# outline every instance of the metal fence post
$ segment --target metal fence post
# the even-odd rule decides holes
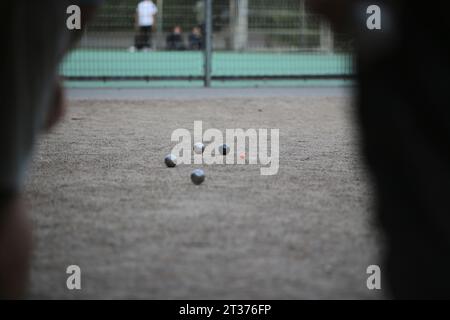
[[[204,50],[204,87],[211,87],[212,59],[212,34],[213,30],[212,25],[212,0],[205,0],[205,31],[204,29],[205,34],[204,39],[205,39]]]

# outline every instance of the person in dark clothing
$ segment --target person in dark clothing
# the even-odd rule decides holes
[[[186,50],[182,34],[182,30],[180,26],[175,26],[171,34],[168,35],[166,39],[166,46],[167,50]]]
[[[200,27],[194,27],[189,35],[189,50],[199,50],[203,49],[203,36]]]
[[[402,0],[396,1],[378,1],[382,24],[380,30],[369,30],[365,24],[368,17],[367,9],[371,2],[347,0],[338,2],[329,0],[314,0],[309,4],[326,15],[338,30],[353,31],[357,44],[357,68],[358,72],[357,113],[363,145],[363,151],[374,179],[377,207],[377,218],[386,238],[386,249],[382,274],[387,280],[390,292],[394,298],[450,298],[450,161],[450,104],[448,96],[450,89],[450,42],[447,35],[450,30],[450,21],[447,16],[443,1],[427,4]]]

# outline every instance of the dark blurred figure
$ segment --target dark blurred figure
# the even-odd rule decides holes
[[[189,35],[189,39],[188,37],[189,43],[189,50],[199,50],[203,49],[203,36],[200,27],[196,26],[197,27],[194,27]]]
[[[30,259],[32,246],[31,229],[27,213],[28,209],[22,196],[25,172],[31,159],[33,148],[40,133],[50,129],[64,113],[64,93],[58,78],[58,66],[63,57],[81,35],[82,30],[69,30],[66,25],[67,9],[70,5],[78,5],[81,9],[81,20],[82,26],[94,12],[97,0],[49,0],[47,1],[0,1],[0,36],[5,43],[0,62],[0,72],[4,80],[0,88],[1,103],[0,110],[0,286],[0,298],[22,298],[27,286]]]
[[[181,26],[175,26],[173,29],[172,33],[169,34],[166,39],[166,49],[169,50],[173,50],[177,51],[180,50],[184,50],[186,49],[183,38]]]
[[[381,275],[387,280],[391,294],[396,298],[450,298],[450,100],[448,95],[450,91],[450,23],[444,2],[376,1],[381,9],[381,30],[370,30],[366,27],[367,9],[373,2],[342,0],[312,0],[309,4],[328,16],[338,31],[353,31],[357,42],[357,60],[358,82],[357,111],[363,142],[364,153],[374,176],[377,200],[378,218],[386,238],[385,263]]]
[[[204,0],[197,0],[197,1],[194,7],[195,16],[197,25],[200,30],[200,33],[203,37],[205,34],[205,10],[204,6],[205,4]]]

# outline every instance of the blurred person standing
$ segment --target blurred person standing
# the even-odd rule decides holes
[[[137,33],[135,37],[135,48],[138,50],[148,50],[152,48],[152,33],[154,29],[156,19],[156,15],[158,11],[157,6],[150,0],[143,0],[138,3],[136,11],[135,24],[137,29]]]

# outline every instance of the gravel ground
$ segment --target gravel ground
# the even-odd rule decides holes
[[[206,99],[90,100],[71,100],[67,117],[52,133],[44,137],[37,149],[27,184],[27,194],[32,210],[36,244],[32,269],[30,298],[78,298],[250,299],[378,299],[383,294],[366,289],[366,266],[378,263],[378,237],[371,218],[371,193],[358,152],[349,97],[214,97]],[[280,170],[276,176],[261,176],[259,165],[225,165],[203,166],[208,178],[202,186],[194,186],[188,176],[196,165],[184,165],[171,169],[164,167],[163,158],[175,144],[170,141],[172,130],[179,128],[193,129],[193,120],[203,120],[203,128],[280,128]],[[82,291],[69,291],[66,287],[66,266],[78,264],[82,271]]]

